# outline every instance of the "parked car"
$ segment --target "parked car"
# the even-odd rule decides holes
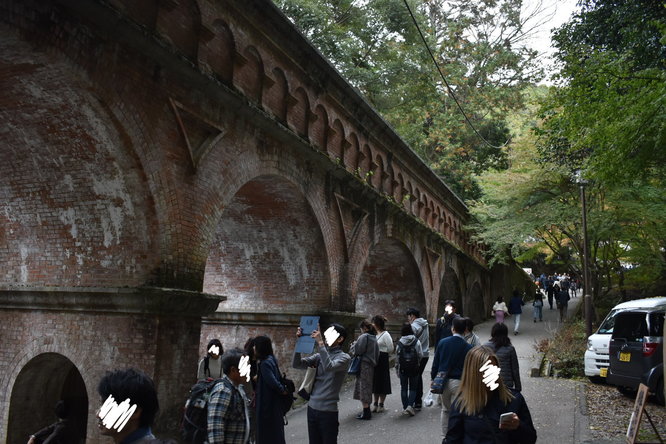
[[[634,309],[652,309],[660,307],[666,311],[666,297],[655,297],[644,299],[634,300],[618,304],[607,315],[596,332],[588,337],[587,349],[584,356],[585,375],[594,381],[600,378],[606,378],[609,365],[609,344],[614,328],[617,314],[623,311]]]
[[[630,309],[618,313],[615,317],[615,322],[609,347],[609,357],[610,364],[608,372],[607,382],[617,386],[621,391],[636,390],[641,382],[646,384],[650,392],[655,393],[658,403],[664,405],[663,342],[664,319],[666,308],[662,306],[652,308]]]

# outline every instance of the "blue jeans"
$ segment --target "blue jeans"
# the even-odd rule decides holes
[[[542,306],[534,306],[533,309],[534,316],[534,320],[538,320],[536,319],[542,320]]]
[[[339,426],[338,417],[338,411],[322,411],[314,409],[308,406],[307,415],[308,430],[309,440],[309,444],[337,444],[337,439]]]
[[[419,408],[422,406],[423,390],[423,384],[422,375],[424,371],[428,361],[429,357],[425,357],[420,360],[419,372],[417,381],[416,386],[416,397],[415,401],[414,406]]]
[[[409,406],[413,407],[416,399],[417,382],[419,378],[419,375],[408,376],[400,374],[401,398],[402,402],[403,410]]]

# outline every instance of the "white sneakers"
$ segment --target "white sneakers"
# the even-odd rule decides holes
[[[402,413],[403,415],[408,416],[413,416],[415,415],[415,411],[413,407],[412,406],[408,406]]]

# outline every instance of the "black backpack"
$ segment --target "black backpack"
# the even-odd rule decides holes
[[[408,345],[399,344],[398,357],[399,369],[401,374],[407,376],[413,376],[418,374],[419,366],[420,363],[416,349],[416,340],[412,344]]]
[[[281,395],[280,399],[282,414],[285,415],[291,408],[295,399],[294,394],[296,392],[296,388],[293,380],[287,378],[285,373],[282,373],[281,382],[284,386],[286,390],[286,395]]]
[[[187,443],[197,444],[201,444],[207,441],[207,424],[208,404],[211,393],[214,387],[219,380],[213,380],[209,378],[197,382],[190,390],[188,398],[185,404],[183,419],[181,425],[182,433],[181,431],[183,441]]]

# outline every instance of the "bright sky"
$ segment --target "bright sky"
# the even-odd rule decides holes
[[[551,45],[551,30],[560,26],[569,20],[574,11],[578,9],[576,6],[576,0],[524,0],[522,12],[523,15],[532,11],[538,8],[542,9],[539,22],[543,22],[538,27],[533,37],[528,44],[542,54],[549,58],[543,61],[548,64],[552,63],[549,57],[553,52]]]

